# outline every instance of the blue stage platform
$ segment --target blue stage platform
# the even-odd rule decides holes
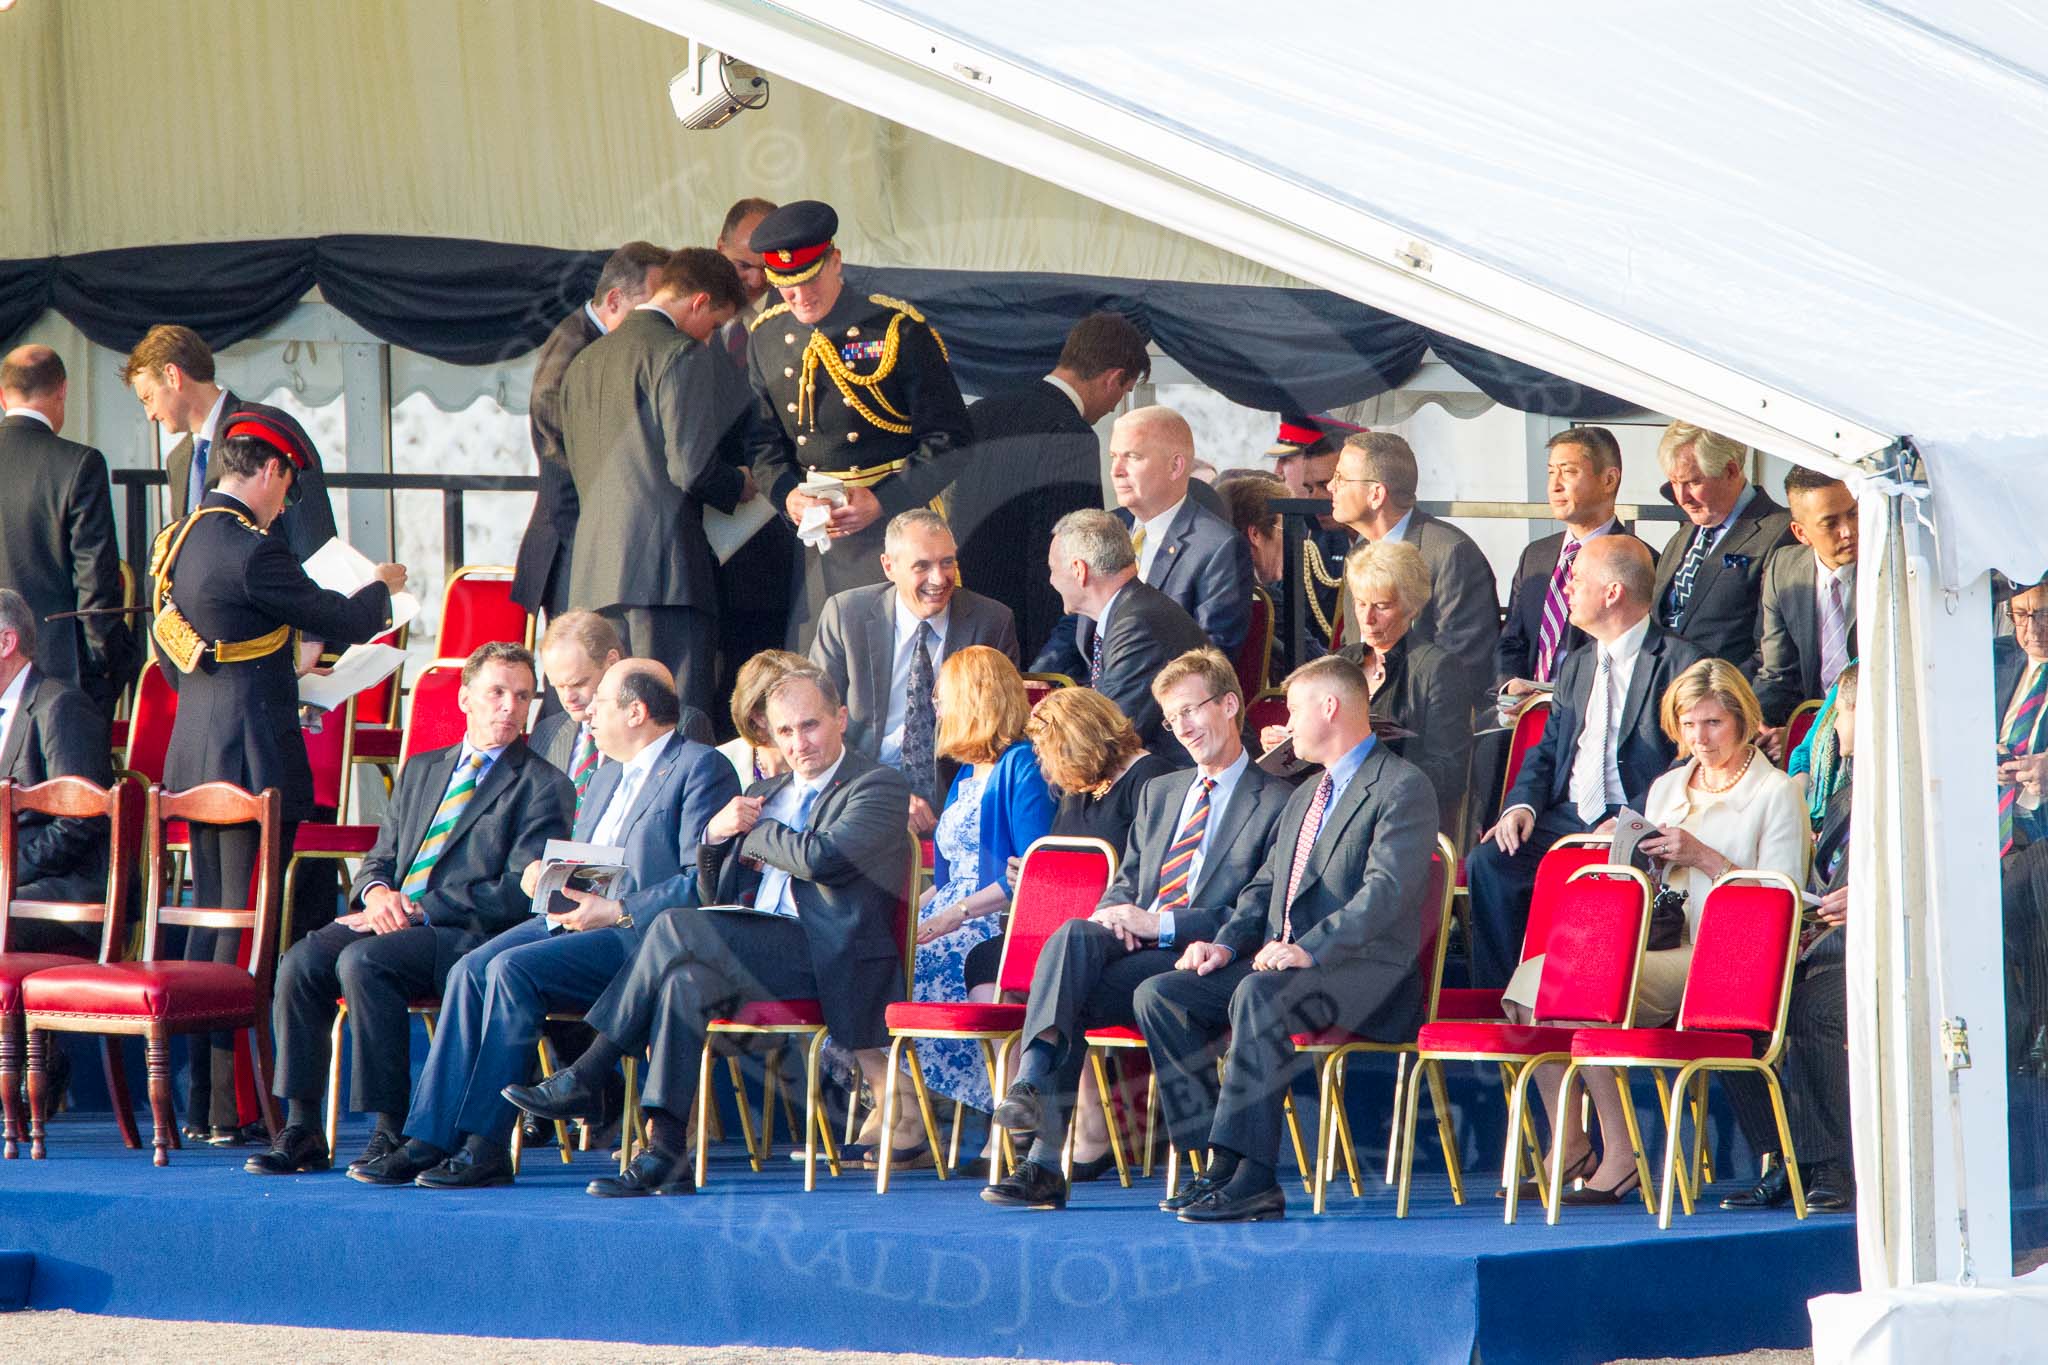
[[[162,1171],[122,1146],[105,1116],[67,1116],[52,1126],[49,1160],[0,1162],[0,1247],[34,1254],[28,1306],[162,1318],[691,1344],[746,1344],[1146,1362],[1261,1359],[1565,1365],[1634,1356],[1692,1355],[1807,1343],[1806,1298],[1855,1285],[1851,1220],[1703,1212],[1660,1235],[1640,1204],[1569,1211],[1560,1227],[1544,1227],[1540,1211],[1508,1229],[1486,1176],[1465,1208],[1453,1206],[1442,1174],[1419,1175],[1415,1216],[1395,1221],[1393,1190],[1376,1182],[1355,1202],[1344,1187],[1321,1219],[1308,1216],[1305,1196],[1287,1222],[1227,1228],[1186,1227],[1156,1210],[1161,1181],[1083,1186],[1065,1214],[1014,1213],[981,1204],[972,1185],[910,1172],[878,1199],[869,1174],[850,1174],[806,1197],[792,1162],[755,1176],[733,1142],[715,1154],[709,1190],[693,1198],[610,1203],[582,1193],[605,1163],[591,1153],[564,1167],[551,1151],[532,1155],[517,1187],[450,1194],[362,1187],[339,1174],[270,1180],[242,1173],[243,1152],[187,1147]],[[345,1156],[364,1136],[344,1129]]]

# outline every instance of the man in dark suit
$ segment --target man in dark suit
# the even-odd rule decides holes
[[[1787,475],[1785,487],[1794,545],[1783,546],[1768,557],[1761,588],[1762,636],[1754,685],[1767,727],[1761,738],[1774,760],[1783,762],[1784,726],[1791,712],[1805,701],[1821,699],[1856,654],[1855,591],[1858,526],[1856,498],[1842,481],[1796,465]]]
[[[1765,565],[1774,549],[1792,543],[1789,514],[1743,474],[1747,450],[1735,441],[1687,423],[1674,422],[1666,430],[1658,446],[1659,463],[1667,479],[1662,493],[1685,512],[1690,523],[1668,542],[1657,562],[1654,600],[1658,623],[1708,652],[1754,673],[1762,627],[1759,597]]]
[[[1407,441],[1394,433],[1366,431],[1347,439],[1330,482],[1335,519],[1368,540],[1414,543],[1431,575],[1430,602],[1409,629],[1416,638],[1434,643],[1476,676],[1490,675],[1499,628],[1498,591],[1493,570],[1475,542],[1461,530],[1415,508],[1419,479],[1416,457]],[[1345,620],[1345,638],[1355,638],[1355,620]],[[1348,593],[1340,604],[1340,611],[1349,611]]]
[[[1152,691],[1196,767],[1154,780],[1142,790],[1123,857],[1093,916],[1061,925],[1039,954],[1028,1001],[1017,1077],[995,1112],[993,1121],[1033,1140],[1027,1157],[1007,1179],[984,1190],[983,1199],[1001,1206],[1062,1208],[1068,1195],[1061,1154],[1087,1051],[1084,1035],[1089,1028],[1136,1025],[1134,994],[1142,982],[1171,970],[1184,944],[1214,939],[1230,906],[1266,858],[1273,830],[1294,788],[1254,765],[1241,740],[1244,700],[1232,662],[1211,647],[1173,659],[1154,681]]]
[[[605,761],[592,729],[589,709],[606,672],[625,656],[616,630],[608,620],[591,611],[569,611],[553,618],[537,649],[547,683],[559,702],[559,709],[539,717],[526,741],[531,750],[571,777],[576,787],[579,817],[592,778]],[[708,745],[714,741],[710,719],[697,708],[681,704],[675,728],[682,738]]]
[[[1586,634],[1569,621],[1568,588],[1572,565],[1582,545],[1605,534],[1626,533],[1614,512],[1623,470],[1620,447],[1613,434],[1603,427],[1580,425],[1554,434],[1547,443],[1547,496],[1551,510],[1564,529],[1531,542],[1518,563],[1494,657],[1494,676],[1505,708],[1535,690],[1526,684],[1551,682],[1566,653],[1587,641]]]
[[[1425,1007],[1417,965],[1435,830],[1436,797],[1420,771],[1373,740],[1369,713],[1370,689],[1362,670],[1348,660],[1328,655],[1297,670],[1286,683],[1290,726],[1298,755],[1326,769],[1320,781],[1297,788],[1276,823],[1260,870],[1243,886],[1215,939],[1189,943],[1172,972],[1149,979],[1136,992],[1136,1015],[1157,1075],[1162,1108],[1173,1140],[1184,1151],[1208,1149],[1202,1179],[1161,1205],[1188,1222],[1256,1221],[1284,1217],[1285,1199],[1276,1178],[1284,1097],[1307,1060],[1289,1042],[1292,1033],[1336,1028],[1385,1041],[1412,1039]],[[1226,1078],[1219,1086],[1215,1062],[1224,1057]]]
[[[1570,583],[1570,622],[1589,635],[1589,645],[1568,654],[1557,673],[1553,710],[1542,739],[1527,754],[1499,819],[1467,858],[1473,986],[1502,988],[1518,964],[1538,862],[1561,836],[1594,829],[1623,807],[1640,810],[1651,783],[1673,763],[1676,745],[1661,727],[1661,701],[1672,680],[1705,655],[1698,646],[1659,627],[1651,614],[1653,574],[1648,548],[1632,537],[1606,536],[1585,543],[1573,566]]]
[[[585,1017],[601,1036],[576,1062],[537,1086],[511,1086],[503,1093],[517,1108],[545,1119],[564,1120],[594,1111],[603,1078],[627,1052],[650,1051],[642,1097],[651,1139],[624,1176],[593,1181],[589,1192],[605,1198],[694,1192],[685,1151],[706,1022],[748,1000],[816,998],[835,1041],[852,1051],[877,1094],[886,1079],[884,1010],[902,991],[902,959],[896,922],[911,852],[902,814],[910,794],[900,774],[845,746],[846,714],[828,677],[805,669],[780,680],[766,697],[767,727],[791,769],[735,798],[707,825],[699,851],[698,898],[664,913],[649,927],[633,960]],[[907,1138],[918,1129],[915,1117],[908,1114],[897,1130]]]
[[[671,666],[685,702],[704,710],[711,705],[718,639],[715,564],[701,518],[706,505],[728,513],[755,494],[750,476],[738,463],[749,408],[745,386],[708,340],[742,302],[737,277],[728,261],[709,248],[687,248],[670,257],[654,295],[573,361],[561,389],[565,456],[580,494],[578,545],[571,565],[571,606],[596,610],[615,622],[629,652]]]
[[[1122,315],[1103,311],[1086,316],[1070,330],[1052,373],[1028,386],[981,399],[968,407],[975,453],[962,469],[949,498],[949,516],[961,539],[960,560],[964,581],[1013,610],[1022,647],[1036,655],[1062,616],[1058,597],[1035,568],[1049,548],[1053,525],[1067,512],[1102,507],[1101,443],[1093,427],[1151,375],[1145,336]]]
[[[1182,766],[1188,762],[1185,750],[1164,727],[1160,706],[1149,690],[1151,681],[1172,658],[1210,643],[1193,617],[1163,592],[1138,579],[1137,558],[1124,522],[1107,511],[1087,510],[1066,514],[1056,526],[1048,555],[1049,578],[1068,612],[1082,618],[1075,637],[1084,670],[1077,679],[1115,701],[1150,749]],[[1046,671],[1043,655],[1033,670]]]
[[[944,519],[926,507],[899,513],[888,525],[882,562],[885,584],[850,589],[827,600],[809,655],[848,701],[848,746],[904,772],[912,793],[911,824],[921,836],[935,825],[934,811],[942,804],[941,765],[932,748],[937,724],[931,692],[938,668],[954,653],[973,644],[994,647],[1016,662],[1019,648],[1010,608],[960,586],[955,541]]]
[[[290,847],[294,825],[314,815],[312,775],[298,716],[297,676],[308,661],[290,650],[295,633],[340,642],[365,642],[390,626],[390,594],[404,586],[406,571],[399,565],[378,565],[375,580],[349,597],[320,587],[307,576],[285,538],[273,533],[312,457],[291,428],[246,410],[223,425],[209,461],[215,485],[197,510],[160,532],[152,556],[152,636],[166,679],[180,696],[165,759],[164,786],[175,791],[222,780],[256,793],[274,786],[282,796],[281,844]],[[200,826],[191,827],[191,861],[197,904],[245,909],[259,846],[255,825]],[[211,1050],[194,1048],[187,1127],[196,1138],[234,1144],[240,1114],[233,1074],[231,1034],[215,1034]],[[240,932],[193,929],[186,940],[187,960],[236,961]]]
[[[537,353],[529,401],[529,429],[540,481],[533,510],[517,551],[511,598],[530,613],[546,612],[552,617],[567,610],[572,549],[579,513],[577,493],[564,456],[559,390],[571,362],[590,344],[606,334],[653,293],[661,269],[671,253],[646,241],[625,243],[607,259],[600,272],[592,298],[558,323]]]
[[[448,976],[439,1026],[404,1124],[405,1142],[351,1167],[351,1177],[367,1184],[462,1188],[510,1183],[513,1177],[507,1138],[515,1113],[500,1091],[528,1078],[543,1022],[547,1013],[587,1009],[635,955],[643,922],[696,899],[697,851],[706,824],[740,791],[736,772],[720,753],[675,731],[681,708],[665,668],[655,661],[626,659],[609,668],[590,708],[594,731],[608,762],[592,784],[572,836],[579,842],[625,849],[626,882],[615,898],[573,889],[462,957]],[[526,866],[520,889],[535,895],[543,866],[537,861]]]
[[[0,473],[8,492],[0,504],[0,582],[22,593],[41,625],[36,637],[38,671],[84,690],[106,719],[112,716],[121,690],[132,680],[140,664],[139,647],[126,621],[117,614],[51,622],[57,612],[115,610],[123,605],[118,550],[106,462],[98,450],[62,439],[69,385],[62,359],[47,346],[20,346],[0,361]]]
[[[329,1041],[339,996],[347,1003],[351,1060],[349,1108],[374,1113],[381,1140],[371,1150],[386,1150],[399,1133],[409,1090],[410,1001],[440,998],[449,971],[463,954],[531,913],[521,876],[550,839],[568,835],[574,795],[567,778],[527,749],[521,734],[537,686],[532,655],[517,645],[489,642],[465,661],[459,704],[467,722],[461,743],[416,757],[405,765],[389,811],[350,891],[351,912],[307,936],[285,954],[278,971],[273,1017],[279,1060],[274,1090],[289,1108],[273,1149],[250,1158],[245,1169],[270,1176],[327,1169],[332,1162],[317,1113],[327,1084]]]
[[[22,595],[11,588],[0,588],[0,778],[25,787],[63,776],[81,777],[105,786],[111,781],[109,755],[104,739],[104,723],[83,693],[32,663],[37,641],[36,616]],[[105,895],[109,835],[105,819],[73,819],[26,812],[17,817],[14,897],[25,900],[98,901]],[[98,949],[99,927],[23,918],[10,922],[7,947],[12,952],[62,952],[91,957]]]

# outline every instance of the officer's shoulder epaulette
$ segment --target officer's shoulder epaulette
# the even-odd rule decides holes
[[[909,302],[883,294],[872,294],[869,301],[880,307],[901,313],[914,322],[925,323],[926,319],[918,308]]]
[[[790,311],[790,305],[784,301],[766,309],[748,324],[750,332],[771,319]]]

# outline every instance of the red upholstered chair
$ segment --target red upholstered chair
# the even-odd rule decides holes
[[[152,660],[145,664],[140,674],[125,738],[123,771],[145,785],[162,782],[165,759],[177,709],[177,693],[165,678],[157,662]]]
[[[1063,674],[1055,673],[1027,673],[1022,675],[1028,704],[1033,708],[1055,690],[1076,685],[1073,679]]]
[[[1274,643],[1274,603],[1264,587],[1254,584],[1252,590],[1249,629],[1232,662],[1244,696],[1248,698],[1257,697],[1267,686]]]
[[[1504,1161],[1505,1222],[1515,1222],[1520,1181],[1523,1119],[1528,1078],[1543,1062],[1568,1062],[1575,1029],[1587,1025],[1632,1025],[1652,891],[1644,874],[1632,868],[1601,865],[1579,869],[1569,881],[1564,905],[1553,915],[1545,943],[1546,958],[1531,1023],[1440,1021],[1424,1026],[1417,1038],[1418,1065],[1428,1073],[1433,1106],[1443,1103],[1442,1062],[1455,1059],[1496,1062],[1514,1069]],[[1407,1214],[1420,1086],[1411,1081],[1405,1094],[1397,1218]],[[1648,1171],[1642,1171],[1644,1198],[1648,1202]],[[1463,1199],[1454,1185],[1454,1200]]]
[[[1809,700],[1802,703],[1791,712],[1786,722],[1785,753],[1788,762],[1792,753],[1804,740],[1818,717],[1823,704],[1820,700]]]
[[[352,738],[352,762],[377,767],[383,775],[388,789],[393,778],[403,738],[400,720],[401,682],[404,669],[397,672],[356,696],[355,729]],[[407,648],[409,629],[407,625],[378,637],[372,643],[392,644],[401,649]]]
[[[1792,979],[1796,967],[1802,903],[1798,887],[1781,873],[1737,870],[1718,878],[1706,897],[1676,1027],[1581,1030],[1573,1034],[1560,1097],[1568,1097],[1579,1071],[1596,1066],[1625,1071],[1636,1066],[1677,1073],[1666,1100],[1667,1141],[1657,1210],[1660,1228],[1669,1228],[1675,1182],[1687,1214],[1691,1215],[1701,1149],[1697,1111],[1691,1177],[1678,1173],[1682,1113],[1690,1088],[1713,1072],[1747,1072],[1759,1075],[1769,1092],[1797,1218],[1805,1218],[1805,1199],[1775,1067],[1782,1050]],[[1555,1153],[1549,1178],[1551,1221],[1555,1223],[1561,1172]],[[1768,1040],[1759,1051],[1752,1035],[1766,1035]]]
[[[1272,726],[1285,726],[1290,722],[1284,693],[1276,689],[1256,694],[1246,694],[1251,698],[1246,707],[1245,730],[1250,737],[1250,748],[1261,749],[1259,738],[1265,728]]]
[[[1340,1142],[1354,1198],[1363,1194],[1357,1160],[1344,1105],[1345,1062],[1355,1054],[1394,1054],[1398,1063],[1386,1178],[1392,1184],[1398,1152],[1403,1089],[1414,1080],[1407,1063],[1417,1048],[1414,1042],[1381,1042],[1336,1029],[1292,1035],[1294,1048],[1318,1057],[1319,1112],[1314,1167],[1305,1157],[1299,1123],[1288,1095],[1287,1122],[1298,1162],[1313,1199],[1313,1211],[1321,1214]],[[1443,962],[1452,910],[1452,872],[1457,860],[1449,839],[1440,834],[1422,907],[1423,914],[1416,969],[1423,985],[1425,1023],[1436,1022]],[[1440,1089],[1431,1093],[1440,1139],[1455,1194],[1462,1199],[1462,1177],[1448,1117],[1448,1098]]]
[[[1551,698],[1547,692],[1526,697],[1514,714],[1499,799],[1495,804],[1497,810],[1504,807],[1527,755],[1541,739],[1546,729],[1551,710]],[[1461,897],[1467,895],[1467,877],[1462,861],[1459,865],[1456,894]]]
[[[23,1120],[17,1097],[24,1056],[22,982],[37,971],[73,966],[89,960],[73,955],[14,951],[10,946],[11,927],[27,920],[100,925],[99,963],[117,962],[125,945],[125,922],[137,852],[141,849],[142,792],[133,782],[119,778],[107,789],[80,777],[61,777],[23,788],[10,781],[0,782],[0,1101],[4,1101],[4,1157],[16,1158]],[[28,811],[60,818],[106,818],[109,822],[109,869],[104,900],[89,903],[18,900],[16,816]],[[131,1149],[140,1145],[128,1099],[118,1038],[103,1035],[101,1045],[106,1081],[124,1140]],[[32,1138],[32,1156],[41,1157],[42,1133],[38,1124]]]
[[[888,1006],[886,1020],[892,1040],[880,1125],[885,1136],[894,1130],[901,1065],[906,1059],[939,1178],[948,1178],[957,1158],[962,1105],[955,1101],[950,1149],[941,1156],[938,1128],[915,1049],[916,1039],[965,1039],[979,1043],[995,1096],[1004,1093],[1002,1051],[1022,1030],[1026,1006],[1023,1002],[1045,941],[1065,922],[1092,914],[1114,874],[1119,855],[1101,839],[1047,836],[1033,842],[1025,852],[1015,888],[996,983],[999,994],[1012,998],[993,1002],[941,1003],[906,1001]],[[890,1142],[879,1143],[877,1193],[888,1192]],[[991,1184],[1000,1178],[1001,1159],[990,1161]]]
[[[280,796],[274,788],[256,796],[225,783],[210,783],[179,793],[149,790],[146,823],[147,875],[142,960],[61,967],[37,972],[22,982],[23,1002],[30,1042],[32,1124],[39,1130],[43,1124],[40,1031],[143,1035],[146,1040],[156,1165],[165,1165],[176,1137],[167,1048],[172,1035],[250,1029],[264,1120],[274,1136],[280,1125],[272,1093],[271,987],[276,957],[277,912],[281,893]],[[216,824],[259,824],[259,852],[252,909],[238,910],[163,904],[167,873],[164,833],[171,820]],[[245,966],[160,959],[161,928],[168,924],[244,931],[252,946]]]
[[[822,1138],[828,1168],[835,1177],[841,1174],[839,1152],[821,1103],[821,1055],[828,1031],[820,1001],[813,999],[749,1001],[731,1017],[709,1021],[701,1059],[695,1114],[696,1180],[700,1187],[706,1179],[715,1056],[721,1049],[730,1055],[736,1043],[749,1038],[771,1039],[765,1060],[760,1129],[754,1131],[736,1064],[733,1068],[736,1102],[752,1170],[761,1171],[772,1154],[774,1105],[780,1093],[779,1063],[790,1040],[801,1039],[806,1042],[804,1137],[805,1192],[814,1190],[818,1147]],[[903,963],[906,994],[911,986],[914,968],[916,908],[911,892],[915,857],[906,861],[891,924]],[[622,1132],[621,1160],[628,1162],[641,1125],[633,1056],[625,1061],[627,1107]]]
[[[1532,894],[1521,954],[1522,961],[1543,950],[1552,916],[1565,893],[1567,883],[1580,869],[1605,863],[1610,841],[1608,835],[1587,833],[1563,836],[1540,860]],[[1439,993],[1437,1019],[1498,1021],[1503,1018],[1501,988],[1443,988]]]
[[[480,645],[491,642],[506,642],[530,647],[533,639],[533,617],[510,597],[514,571],[510,566],[478,565],[460,567],[449,577],[444,592],[436,653],[439,658],[465,659]]]

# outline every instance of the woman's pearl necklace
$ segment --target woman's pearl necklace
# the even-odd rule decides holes
[[[1721,786],[1713,786],[1707,781],[1704,767],[1699,772],[1699,787],[1709,794],[1723,794],[1739,783],[1746,774],[1758,751],[1755,747],[1751,746],[1747,757],[1733,778]]]

